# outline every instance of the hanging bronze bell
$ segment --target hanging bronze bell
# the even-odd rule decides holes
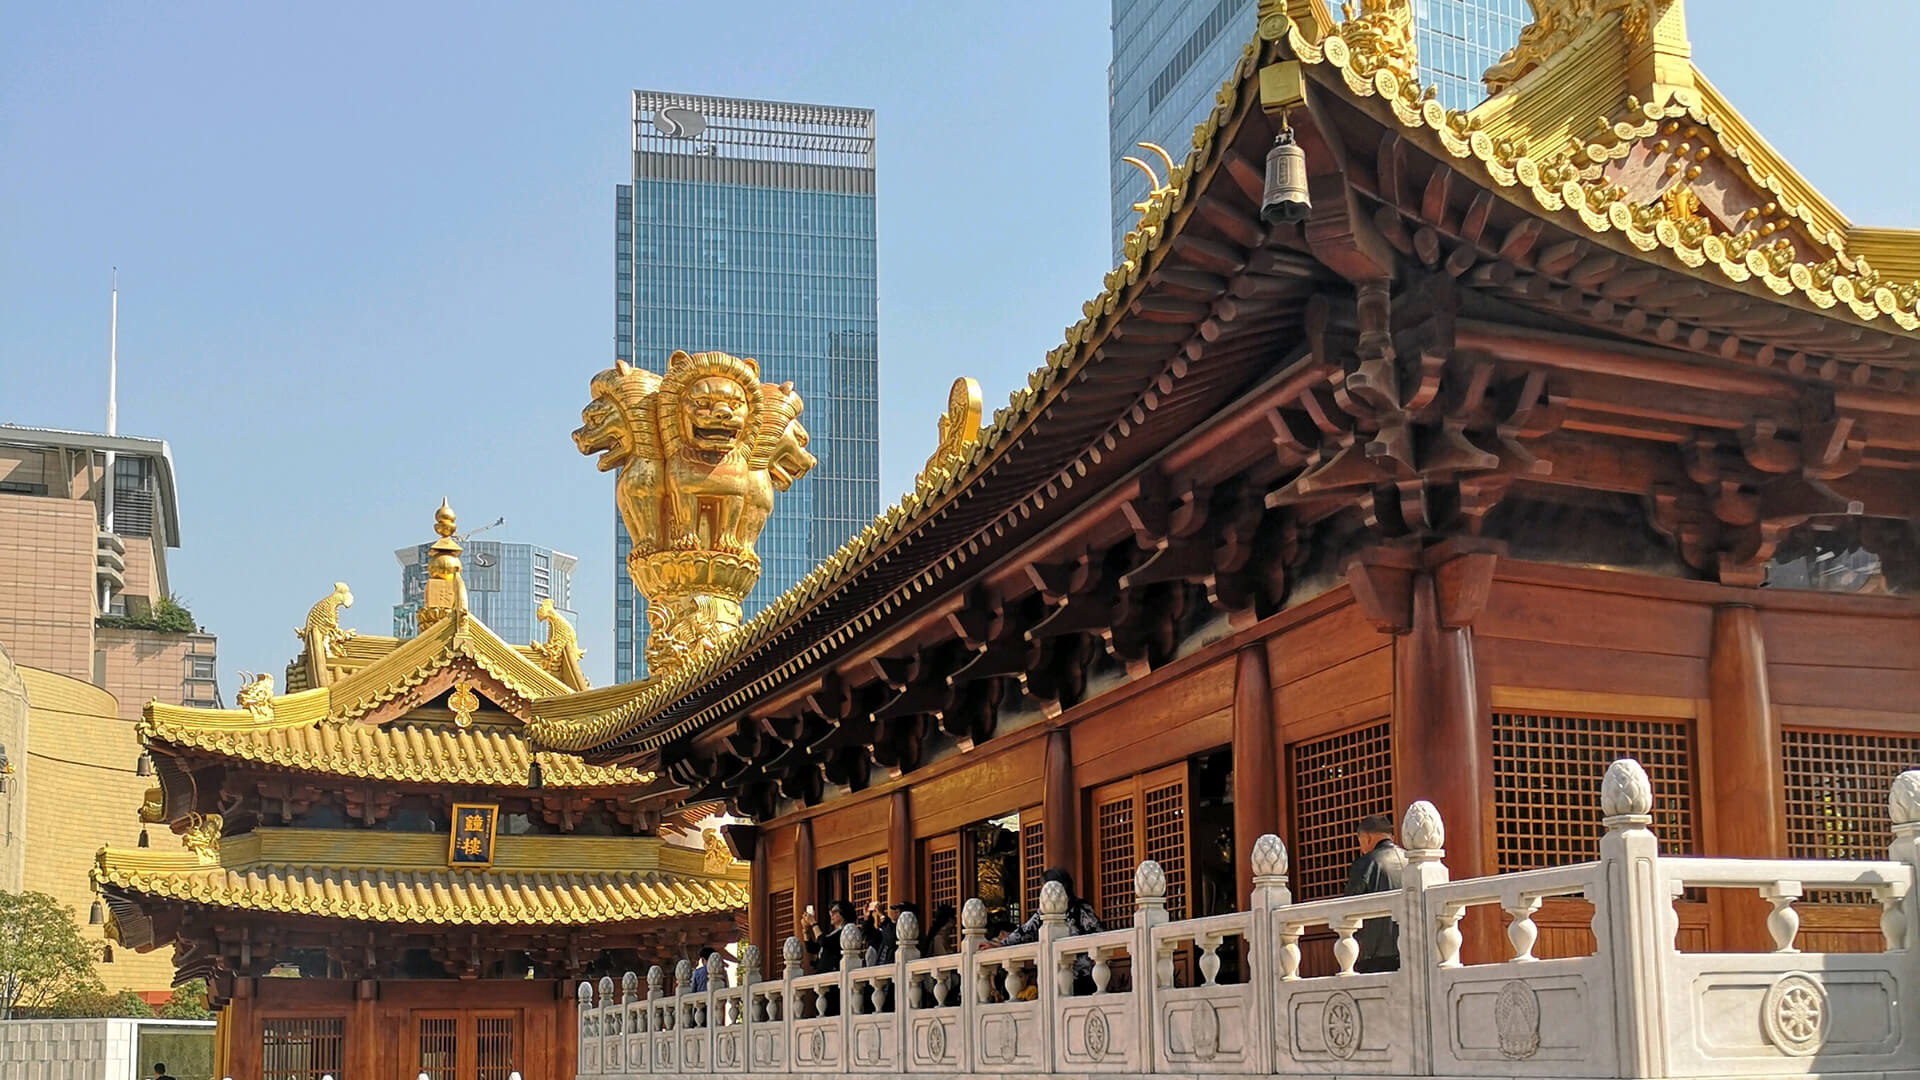
[[[1304,221],[1311,211],[1304,152],[1295,142],[1291,128],[1283,125],[1266,158],[1264,191],[1260,211],[1262,219],[1270,224],[1289,224]]]

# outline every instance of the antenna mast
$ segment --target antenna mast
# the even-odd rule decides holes
[[[117,267],[113,267],[110,296],[109,370],[106,421],[106,435],[111,436],[117,435]],[[101,531],[110,532],[114,531],[114,482],[115,454],[111,449],[105,453],[102,482],[104,518]],[[109,612],[111,599],[111,584],[103,577],[100,587],[100,610],[103,615]]]

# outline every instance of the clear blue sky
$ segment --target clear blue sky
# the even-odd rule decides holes
[[[11,13],[0,57],[0,421],[95,429],[103,425],[108,267],[122,278],[120,430],[170,440],[179,471],[184,546],[172,556],[173,585],[220,640],[222,691],[232,694],[238,669],[282,671],[307,606],[345,579],[358,597],[347,624],[386,634],[399,583],[392,549],[430,538],[431,512],[445,494],[469,528],[505,515],[501,538],[543,543],[581,556],[574,589],[590,676],[611,675],[611,482],[570,446],[587,378],[609,361],[612,317],[612,186],[627,176],[628,91],[637,87],[875,107],[878,113],[883,498],[903,490],[932,446],[934,420],[956,375],[980,378],[992,409],[1054,343],[1108,267],[1106,93],[1108,6],[1098,0],[990,3],[735,3],[673,4],[26,4]],[[1844,20],[1805,0],[1693,0],[1688,6],[1696,61],[1763,132],[1856,222],[1916,227],[1910,87],[1920,11],[1911,0],[1850,3]]]

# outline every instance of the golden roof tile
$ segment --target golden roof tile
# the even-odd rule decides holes
[[[658,871],[475,871],[426,868],[381,868],[272,862],[235,866],[205,865],[189,853],[164,855],[108,849],[99,852],[92,878],[95,888],[227,909],[399,924],[526,926],[618,923],[738,911],[748,904],[748,889],[742,881],[686,880]]]

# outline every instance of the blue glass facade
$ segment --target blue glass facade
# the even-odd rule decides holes
[[[571,606],[571,575],[577,562],[576,557],[534,545],[476,540],[463,542],[462,575],[467,587],[468,609],[504,640],[517,644],[546,638],[534,615],[541,600],[551,598],[559,612],[571,622],[577,617]],[[396,638],[409,639],[416,634],[415,615],[423,600],[430,552],[427,543],[396,549],[395,556],[401,567],[401,602],[393,607],[393,633]]]
[[[1131,207],[1147,193],[1145,177],[1123,161],[1142,141],[1164,146],[1178,162],[1190,151],[1193,128],[1212,110],[1215,95],[1254,33],[1256,0],[1112,0],[1113,58],[1109,73],[1112,250],[1117,263],[1124,236],[1138,216]],[[1485,97],[1479,76],[1516,42],[1521,28],[1532,20],[1527,0],[1412,0],[1422,81],[1436,85],[1441,102],[1450,108],[1470,108]]]
[[[757,543],[763,573],[745,608],[750,617],[873,518],[879,511],[873,115],[863,110],[635,92],[633,182],[616,187],[615,355],[658,372],[674,349],[722,351],[757,360],[766,381],[792,381],[806,404],[802,418],[818,463],[812,473],[776,499],[774,514]],[[626,574],[627,536],[615,513],[615,679],[622,682],[644,677],[645,607]]]

